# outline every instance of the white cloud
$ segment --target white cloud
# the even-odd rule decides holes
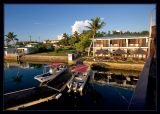
[[[57,35],[58,40],[60,40],[64,38],[62,33],[61,35]]]
[[[89,23],[87,23],[92,21],[88,20],[83,20],[81,21],[75,21],[74,25],[72,27],[72,35],[76,30],[78,33],[82,33],[84,29],[85,30],[88,30],[86,26],[89,26]]]

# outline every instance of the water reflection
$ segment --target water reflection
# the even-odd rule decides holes
[[[125,70],[119,69],[113,69],[108,67],[110,66],[104,63],[99,63],[97,64],[92,64],[91,66],[92,70],[93,70],[98,73],[105,73],[110,74],[121,75],[121,74],[125,76],[130,76],[128,75],[134,76],[138,76],[141,72],[142,71],[131,70],[127,70],[123,69]]]
[[[94,81],[98,83],[112,85],[119,86],[127,88],[135,88],[138,80],[138,76],[134,76],[128,75],[130,76],[125,76],[121,74],[122,75],[109,74],[95,73],[94,80]]]
[[[103,73],[99,73],[95,74],[94,79],[93,81],[88,80],[90,81],[86,85],[83,92],[83,96],[68,95],[67,90],[62,93],[63,94],[60,98],[60,99],[47,102],[27,108],[27,109],[48,110],[46,109],[53,110],[63,110],[67,109],[72,110],[77,109],[90,110],[94,110],[103,109],[101,110],[127,109],[128,105],[129,100],[130,101],[133,91],[133,89],[123,89],[126,87],[130,87],[134,88],[136,84],[137,80],[136,80],[135,76],[130,76],[132,75],[125,76],[122,74],[117,75],[116,73],[109,73],[105,72],[105,74]],[[29,63],[25,62],[27,63],[20,63],[22,64],[14,63],[5,63],[6,67],[8,66],[7,70],[5,70],[4,83],[4,93],[12,92],[18,90],[45,85],[45,83],[40,83],[36,80],[33,77],[37,75],[43,73],[43,66],[47,64],[48,63]],[[20,76],[18,80],[19,80],[18,84],[14,84],[12,76],[17,76],[18,69],[19,67],[19,71],[18,76],[23,75],[20,79]],[[65,73],[63,74],[67,77],[69,74]],[[121,86],[123,88],[117,88],[117,86]],[[60,81],[58,82],[53,82],[56,83],[61,83]],[[111,85],[116,85],[114,86],[109,86]]]
[[[28,68],[42,68],[43,67],[43,63],[35,63],[25,62],[4,62],[4,68],[13,68],[17,67],[25,69]],[[48,64],[46,63],[44,63],[44,64]]]
[[[35,75],[38,75],[43,73],[43,66],[47,64],[34,63],[30,63],[26,62],[22,63],[13,62],[7,63],[9,62],[5,62],[4,65],[4,93],[12,92],[15,91],[23,89],[29,88],[34,86],[35,87],[39,86],[39,82],[36,80],[34,78]]]
[[[18,83],[22,82],[22,79],[23,75],[17,75],[12,77],[14,83]]]

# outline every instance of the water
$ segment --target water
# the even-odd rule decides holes
[[[29,64],[28,68],[20,66],[22,67],[20,68],[19,66],[15,66],[18,64],[14,63],[9,63],[12,64],[8,67],[10,68],[4,67],[4,93],[12,92],[15,91],[28,88],[35,86],[35,87],[40,85],[38,81],[34,79],[34,76],[38,75],[42,73],[43,73],[43,66],[46,64]],[[14,80],[14,76],[15,77],[18,75],[22,75],[22,77],[20,81],[18,81]]]
[[[57,100],[54,100],[36,105],[31,107],[26,108],[23,110],[127,110],[128,106],[134,90],[134,87],[127,88],[122,86],[123,85],[122,83],[120,87],[118,83],[116,83],[112,84],[111,82],[103,81],[103,84],[100,79],[96,80],[94,80],[94,82],[89,84],[90,80],[87,84],[84,91],[84,95],[82,96],[76,95],[73,93],[67,94],[67,89],[63,92],[61,97]],[[35,76],[42,73],[43,71],[43,66],[47,64],[27,64],[23,64],[19,66],[15,63],[10,63],[10,65],[9,66],[6,62],[5,64],[4,71],[4,93],[12,92],[15,91],[28,88],[35,86],[39,86],[40,83],[36,80],[34,79],[34,75]],[[12,78],[18,74],[23,76],[22,77],[20,81],[16,81]]]

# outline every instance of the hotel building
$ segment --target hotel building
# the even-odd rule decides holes
[[[144,51],[148,52],[149,36],[109,36],[105,37],[101,37],[93,39],[93,56],[97,55],[96,54],[96,51],[102,49],[110,51],[110,53],[112,53],[116,50],[120,48],[120,49],[125,51],[127,53],[130,49],[130,52],[132,52],[139,48],[143,49]]]

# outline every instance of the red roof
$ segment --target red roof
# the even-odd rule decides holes
[[[47,65],[50,67],[57,67],[61,65],[64,65],[64,63],[54,63]]]
[[[75,66],[74,67],[71,71],[72,72],[87,72],[88,68],[88,66],[84,64],[79,64]]]

